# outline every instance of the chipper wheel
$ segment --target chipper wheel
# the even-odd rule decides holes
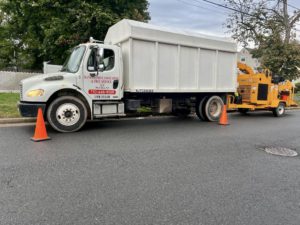
[[[273,109],[272,111],[274,116],[276,117],[280,117],[284,115],[285,113],[285,103],[281,102],[282,103],[279,103],[278,107]]]

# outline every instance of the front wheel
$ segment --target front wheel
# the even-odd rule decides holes
[[[85,104],[79,99],[73,96],[62,96],[53,101],[49,106],[47,112],[47,118],[50,125],[56,130],[60,132],[74,132],[79,130],[85,123],[87,119],[87,110]]]
[[[279,103],[278,107],[274,109],[273,110],[273,115],[276,117],[280,117],[284,115],[285,113],[285,104],[283,103]]]

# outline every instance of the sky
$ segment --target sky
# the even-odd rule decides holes
[[[150,6],[149,8],[151,19],[150,23],[163,26],[170,27],[179,28],[187,30],[193,30],[201,33],[210,35],[226,37],[230,37],[232,35],[226,31],[228,31],[225,25],[227,17],[231,11],[205,2],[202,0],[149,0]],[[300,8],[300,0],[289,0],[288,3],[293,6]],[[224,4],[224,0],[209,0],[217,3]],[[297,36],[299,40],[300,37],[300,22],[299,21]],[[295,10],[289,5],[289,12]]]

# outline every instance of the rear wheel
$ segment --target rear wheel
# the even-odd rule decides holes
[[[79,99],[73,96],[62,96],[53,101],[49,106],[47,110],[47,118],[50,125],[56,130],[60,132],[74,132],[79,130],[85,123],[87,119],[87,110],[85,104]]]
[[[285,104],[283,103],[279,103],[278,107],[274,109],[273,110],[273,115],[276,117],[280,117],[284,115],[285,113]]]
[[[222,98],[218,96],[211,96],[206,102],[205,107],[205,111],[204,109],[205,115],[208,121],[213,121],[211,122],[218,121],[222,113],[222,111],[224,104]]]
[[[208,97],[205,97],[203,98],[197,102],[196,107],[196,113],[199,119],[204,120],[202,121],[207,121],[207,119],[205,115],[204,109],[206,108],[204,107],[206,103]]]

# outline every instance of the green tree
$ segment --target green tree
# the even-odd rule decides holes
[[[68,52],[72,47],[82,42],[87,41],[90,36],[100,40],[104,39],[108,27],[124,18],[132,19],[146,22],[150,19],[148,11],[148,4],[147,0],[87,0],[85,1],[77,0],[0,0],[0,31],[0,43],[8,50],[0,52],[0,67],[4,65],[8,66],[13,60],[13,56],[12,52],[17,51],[17,62],[21,68],[42,68],[42,61],[52,61],[53,63],[62,64],[65,59]]]
[[[263,65],[268,68],[274,73],[282,76],[288,79],[294,79],[300,77],[300,48],[299,44],[295,39],[296,35],[295,30],[295,26],[300,17],[300,10],[295,11],[289,16],[288,8],[288,4],[287,0],[278,0],[274,1],[264,0],[225,0],[228,6],[235,9],[232,14],[229,15],[227,22],[227,26],[232,34],[233,32],[233,38],[237,40],[245,46],[249,45],[250,42],[256,47],[252,53],[255,57],[260,58]]]

